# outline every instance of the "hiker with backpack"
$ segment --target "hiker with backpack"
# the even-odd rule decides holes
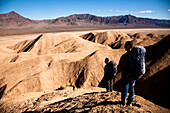
[[[121,77],[122,87],[121,102],[123,106],[128,105],[132,105],[135,93],[134,87],[135,85],[136,80],[140,79],[141,77],[145,72],[145,55],[146,49],[144,47],[140,46],[133,47],[133,45],[131,41],[127,41],[125,44],[125,50],[128,51],[124,54],[122,56],[119,62],[118,71],[119,73],[121,70],[122,74],[122,79]],[[129,93],[128,99],[127,100],[128,91]]]
[[[109,63],[109,58],[106,58],[105,61],[106,64],[104,70],[104,77],[106,77],[107,83],[107,88],[106,86],[107,92],[112,92],[113,90],[113,82],[116,76],[117,72],[117,65],[115,61],[110,61]]]

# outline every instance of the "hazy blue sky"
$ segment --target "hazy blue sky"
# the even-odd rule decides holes
[[[32,19],[54,19],[58,17],[67,16],[73,14],[93,14],[99,16],[113,16],[131,14],[138,17],[145,17],[157,19],[169,19],[170,21],[170,0],[0,0],[0,14],[5,13],[7,13],[11,11],[14,11],[25,17]]]

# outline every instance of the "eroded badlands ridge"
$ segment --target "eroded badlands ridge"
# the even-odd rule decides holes
[[[87,89],[87,88],[100,86],[102,87],[106,86],[102,82],[104,74],[104,59],[107,57],[114,60],[118,63],[121,56],[125,51],[122,49],[126,40],[133,40],[135,45],[141,45],[146,47],[147,51],[146,58],[147,72],[145,76],[138,83],[136,87],[137,94],[144,97],[153,102],[164,107],[168,107],[166,97],[168,96],[168,92],[166,89],[168,86],[168,77],[169,73],[165,70],[169,70],[169,64],[168,60],[169,54],[168,52],[169,48],[169,35],[158,35],[151,33],[144,33],[128,34],[120,32],[114,31],[106,31],[104,32],[94,32],[78,35],[75,33],[68,33],[48,34],[36,35],[35,38],[9,43],[11,41],[2,42],[0,50],[2,56],[0,59],[0,76],[1,98],[1,107],[8,112],[10,112],[10,109],[15,111],[19,109],[19,107],[16,107],[16,103],[23,103],[27,100],[40,98],[39,96],[52,92],[62,87],[73,87],[73,91],[78,88],[82,89],[83,88]],[[116,79],[115,88],[116,90],[120,91],[119,84],[121,75],[119,74]],[[15,99],[22,96],[23,94],[23,99],[16,101]],[[15,103],[12,107],[11,102]],[[11,109],[7,108],[11,105]],[[26,111],[23,108],[22,111]],[[153,92],[155,96],[152,95]]]

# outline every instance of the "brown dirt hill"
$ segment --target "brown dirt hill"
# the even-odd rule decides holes
[[[114,49],[123,49],[124,47],[125,42],[128,41],[132,41],[135,47],[136,46],[145,46],[152,45],[158,42],[166,36],[167,35],[158,35],[151,33],[143,33],[127,34],[122,32],[114,31],[107,31],[105,32],[93,32],[81,35],[80,37],[81,37],[86,40],[93,42],[98,43],[105,45],[107,45]]]
[[[76,35],[65,34],[63,35],[52,35],[48,34],[41,37],[39,39],[36,43],[32,44],[36,40],[24,41],[8,47],[14,50],[14,54],[1,58],[0,62],[1,62],[0,70],[1,70],[0,74],[4,81],[1,87],[8,85],[3,93],[3,97],[13,97],[30,92],[53,90],[58,88],[62,86],[67,86],[71,85],[77,87],[82,87],[97,86],[101,80],[103,76],[104,59],[107,57],[111,58],[113,60],[119,61],[120,56],[124,51],[117,52],[120,50],[113,50],[109,47],[98,44],[93,43],[82,39]],[[24,49],[29,47],[30,45],[29,52]],[[113,56],[111,55],[116,54]]]
[[[126,41],[131,41],[132,39],[126,34],[122,32],[112,31],[108,31],[104,32],[100,32],[96,33],[97,32],[85,34],[81,36],[82,38],[93,42],[98,43],[105,45],[107,45],[114,49],[118,49],[122,48],[120,49],[124,48],[124,45]]]
[[[90,42],[81,38],[77,35],[69,33],[62,34],[58,33],[59,34],[45,34],[37,36],[35,39],[22,41],[13,45],[13,44],[8,46],[12,52],[4,55],[0,60],[0,96],[1,100],[0,102],[1,108],[5,108],[9,112],[21,108],[20,110],[25,111],[30,108],[29,104],[33,107],[38,104],[40,100],[36,99],[51,91],[51,95],[55,94],[54,90],[58,89],[62,89],[62,87],[66,87],[71,86],[73,89],[80,88],[79,90],[93,86],[98,86],[103,79],[104,73],[104,68],[105,64],[104,61],[106,57],[116,61],[118,63],[121,55],[125,52],[123,49],[112,49],[108,46],[97,43]],[[168,75],[167,71],[169,68],[169,61],[168,63],[169,53],[168,54],[169,46],[168,44],[169,40],[169,35],[162,39],[159,43],[154,44],[147,47],[147,52],[146,56],[147,62],[147,72],[143,79],[137,83],[136,88],[136,94],[141,95],[145,98],[154,102],[160,105],[169,108],[161,101],[165,99],[165,104],[166,102],[165,98],[168,97],[168,93],[166,89],[168,89]],[[115,89],[120,90],[119,79],[121,75],[118,75],[117,80],[118,82],[115,85]],[[151,104],[143,100],[139,103],[150,106]],[[68,96],[63,93],[63,99],[73,96]],[[137,108],[131,108],[124,111],[132,110],[131,111],[139,109]],[[51,107],[55,108],[58,104],[62,107],[62,102],[55,105]],[[73,105],[72,109],[76,110],[80,108]],[[42,107],[35,109],[40,111],[44,108]],[[24,109],[25,101],[29,101],[26,104],[26,109]],[[152,104],[153,109],[151,111],[157,107],[159,107]],[[53,102],[54,103],[59,99],[54,99]],[[49,106],[48,99],[49,97],[47,95],[47,102]],[[18,102],[18,100],[20,104],[14,104]],[[116,106],[111,106],[109,107],[113,108]],[[75,95],[79,93],[76,91]],[[149,108],[147,106],[146,112]],[[157,97],[158,94],[161,97]],[[6,48],[1,50],[6,50]],[[152,96],[154,92],[154,96]],[[100,99],[102,100],[102,96]],[[93,105],[90,107],[94,107]],[[34,101],[30,100],[33,99]]]
[[[158,42],[163,39],[163,37],[167,36],[165,35],[159,35],[151,33],[136,33],[134,34],[127,34],[131,37],[130,38],[134,39],[133,40],[134,45],[141,46],[147,46],[152,45]]]

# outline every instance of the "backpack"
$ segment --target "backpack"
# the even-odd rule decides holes
[[[145,57],[146,49],[144,47],[140,46],[137,46],[133,47],[131,51],[129,56],[130,66],[131,71],[134,79],[137,80],[141,75],[145,74]]]
[[[115,61],[111,61],[107,64],[106,69],[107,70],[105,70],[107,74],[108,75],[106,75],[108,79],[113,78],[116,76],[117,72],[117,66]]]
[[[117,65],[115,61],[111,61],[109,62],[110,66],[110,70],[112,71],[110,71],[113,75],[115,77],[117,73]]]

